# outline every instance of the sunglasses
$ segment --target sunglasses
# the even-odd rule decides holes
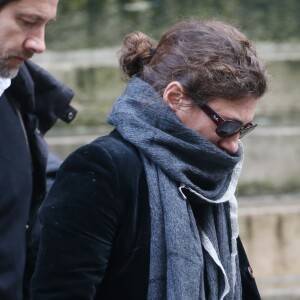
[[[216,131],[217,135],[223,138],[226,137],[230,137],[238,133],[240,134],[240,138],[244,137],[244,136],[252,131],[257,125],[257,124],[248,123],[245,125],[238,121],[232,120],[225,120],[220,116],[206,104],[205,104],[198,105],[202,111],[217,125]]]

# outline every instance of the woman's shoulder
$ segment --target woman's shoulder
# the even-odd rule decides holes
[[[130,157],[128,158],[138,158],[140,157],[137,149],[133,144],[126,140],[120,135],[118,131],[114,130],[113,131],[108,134],[108,135],[100,137],[91,142],[90,144],[86,145],[89,149],[89,147],[94,147],[105,148],[114,158],[118,158],[119,156],[123,157],[125,155]]]
[[[137,149],[134,145],[127,141],[115,130],[107,135],[99,137],[90,143],[80,147],[67,157],[63,165],[77,164],[100,165],[110,165],[119,172],[124,173],[123,175],[126,175],[126,172],[131,172],[131,175],[136,169],[139,173],[142,168],[142,163],[141,158]]]
[[[78,211],[78,206],[82,212],[84,207],[93,207],[94,211],[101,210],[105,207],[108,211],[112,211],[120,216],[124,210],[125,201],[123,196],[125,191],[133,188],[143,175],[143,166],[137,150],[134,146],[127,142],[115,131],[110,134],[99,138],[77,149],[66,158],[59,169],[54,183],[43,206],[43,212],[50,211],[52,206],[59,207],[63,207],[68,206],[73,208],[76,214]]]
[[[127,141],[115,130],[109,133],[109,134],[98,138],[93,141],[85,146],[81,149],[85,151],[89,150],[93,152],[93,151],[106,152],[112,159],[116,161],[121,165],[126,164],[130,164],[138,162],[141,163],[141,159],[137,148],[131,143]]]

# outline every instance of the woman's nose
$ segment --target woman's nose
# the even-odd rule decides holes
[[[225,138],[222,138],[218,143],[220,148],[224,150],[228,153],[233,154],[237,152],[239,147],[239,133],[238,133],[233,136]]]

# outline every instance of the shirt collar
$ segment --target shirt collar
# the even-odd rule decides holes
[[[9,87],[11,83],[11,79],[7,78],[4,78],[0,77],[0,97],[1,97],[5,90]]]

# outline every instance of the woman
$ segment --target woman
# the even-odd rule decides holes
[[[260,299],[254,280],[247,272],[249,266],[238,237],[237,210],[235,192],[243,158],[242,144],[239,139],[255,128],[252,121],[258,100],[265,92],[267,85],[267,72],[256,54],[254,47],[242,33],[232,26],[221,22],[181,22],[165,34],[158,43],[140,32],[134,32],[125,37],[120,54],[120,64],[125,74],[130,80],[125,91],[116,101],[107,121],[116,128],[107,136],[101,137],[71,154],[62,165],[52,189],[39,212],[43,226],[40,249],[36,270],[32,283],[32,299],[139,299],[170,299],[174,300],[213,299]]]

